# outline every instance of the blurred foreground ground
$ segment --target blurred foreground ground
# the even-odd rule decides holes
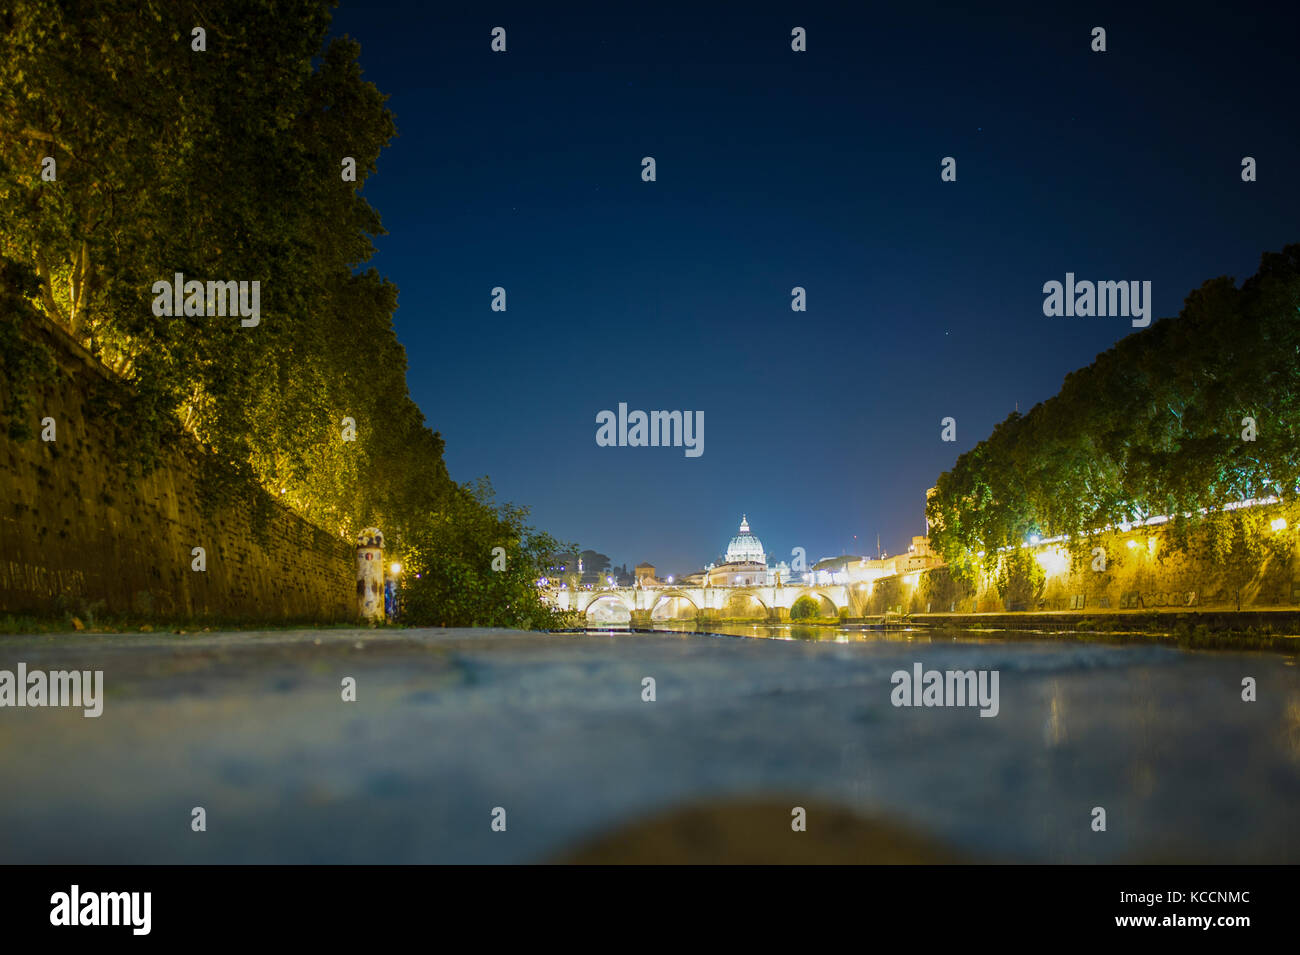
[[[0,669],[102,669],[106,686],[103,717],[86,720],[78,710],[0,708],[0,862],[75,863],[684,861],[711,862],[813,861],[1300,862],[1300,674],[1293,654],[1193,653],[1167,647],[960,639],[953,633],[839,643],[655,634],[538,634],[479,630],[329,630],[218,634],[56,635],[0,638]],[[928,669],[997,669],[1001,712],[981,719],[976,708],[894,708],[889,675],[916,662]],[[1241,679],[1258,680],[1258,703],[1241,702]],[[791,832],[792,807],[808,810],[808,832]],[[207,832],[191,832],[191,808],[207,810]],[[343,678],[357,680],[357,702],[341,701]],[[1107,810],[1107,832],[1089,827],[1096,805]],[[506,809],[506,832],[491,830],[493,808]],[[656,680],[656,702],[642,702],[644,677]]]

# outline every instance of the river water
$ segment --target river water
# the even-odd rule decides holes
[[[588,840],[676,806],[705,805],[723,813],[739,798],[769,798],[781,805],[831,805],[921,836],[974,859],[1055,862],[1300,862],[1300,677],[1294,653],[1187,652],[1170,646],[1098,644],[1046,635],[1006,641],[986,634],[741,629],[735,635],[605,632],[542,634],[484,630],[290,631],[218,634],[66,635],[0,638],[0,669],[100,669],[106,682],[103,715],[95,720],[69,709],[0,707],[0,862],[524,862],[557,858]],[[891,701],[893,673],[921,669],[998,671],[998,713],[986,719],[973,707],[896,707]],[[190,827],[194,806],[206,810],[206,832]],[[1257,702],[1241,700],[1245,677],[1257,682]],[[346,677],[356,680],[356,702],[341,700]],[[1094,808],[1105,809],[1106,830],[1093,831]],[[496,808],[506,810],[506,831],[491,828]],[[646,677],[654,679],[655,701],[644,700]],[[789,832],[789,811],[772,826]]]

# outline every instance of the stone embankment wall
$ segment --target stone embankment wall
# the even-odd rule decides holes
[[[1009,599],[999,593],[994,575],[985,575],[973,596],[953,583],[946,568],[875,581],[865,612],[877,614],[892,610],[915,613],[998,613],[1008,611],[1080,611],[1084,612],[1173,610],[1222,611],[1279,609],[1300,607],[1300,555],[1293,546],[1280,553],[1268,553],[1252,566],[1223,567],[1207,557],[1179,552],[1168,546],[1167,533],[1159,526],[1108,537],[1105,571],[1094,571],[1092,556],[1072,561],[1061,545],[1044,545],[1031,549],[1046,575],[1041,593],[1031,597],[1021,593]]]
[[[24,333],[52,353],[58,371],[36,384],[28,410],[35,436],[22,441],[0,434],[0,613],[42,614],[83,611],[178,618],[211,616],[218,619],[327,621],[353,619],[356,612],[353,548],[286,509],[258,486],[227,486],[216,504],[202,493],[203,481],[226,480],[215,462],[188,436],[166,451],[162,465],[142,477],[131,478],[112,448],[113,428],[96,414],[91,396],[98,389],[124,388],[91,354],[56,327],[29,322]],[[41,423],[44,418],[55,419],[55,441],[43,441]],[[206,571],[193,570],[194,547],[206,549]]]

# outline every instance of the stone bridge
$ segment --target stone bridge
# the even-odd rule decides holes
[[[806,596],[818,603],[818,616],[835,617],[843,607],[852,615],[861,612],[860,605],[868,594],[865,585],[860,585],[861,595],[848,584],[813,585],[681,587],[677,586],[629,587],[610,587],[588,590],[554,590],[547,593],[548,601],[562,610],[576,610],[586,615],[600,607],[615,613],[625,611],[634,623],[677,616],[683,602],[696,613],[714,617],[737,616],[760,618],[774,616],[788,620],[790,607],[799,599]],[[748,609],[740,613],[728,612],[728,606],[738,597],[747,598]]]

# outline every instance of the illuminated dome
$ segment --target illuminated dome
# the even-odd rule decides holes
[[[754,563],[766,566],[766,557],[761,541],[751,533],[746,517],[742,514],[742,521],[740,525],[738,535],[732,539],[727,549],[725,559],[725,563]]]

